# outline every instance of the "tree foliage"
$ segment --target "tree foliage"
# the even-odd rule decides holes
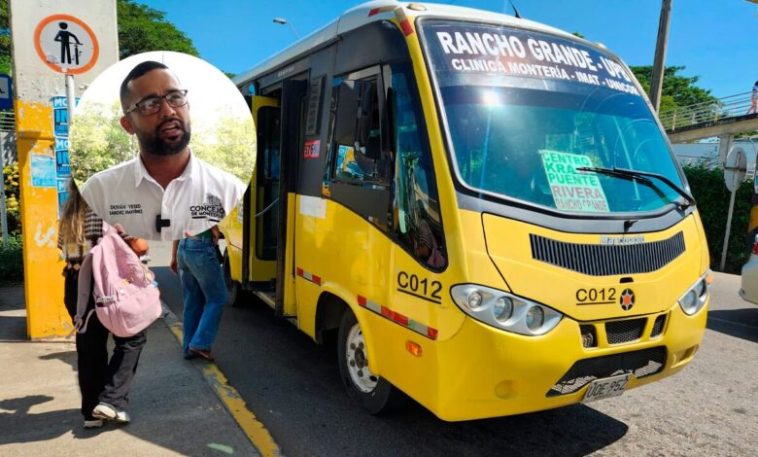
[[[4,182],[4,189],[6,200],[6,205],[8,228],[9,234],[14,235],[20,233],[20,206],[19,183],[19,167],[17,161],[16,163],[5,165],[2,171]]]
[[[683,166],[699,211],[709,246],[711,270],[719,270],[723,247],[730,197],[730,193],[724,184],[724,178],[723,169],[700,166]],[[724,271],[730,273],[739,273],[742,266],[750,255],[750,246],[747,233],[750,211],[752,207],[751,200],[753,193],[753,185],[752,181],[745,181],[737,190]]]
[[[718,106],[718,99],[711,95],[710,90],[702,89],[695,84],[699,81],[699,76],[684,76],[679,73],[685,69],[685,66],[670,66],[665,68],[661,97],[660,112],[666,111],[670,109],[701,103],[712,103]],[[649,93],[653,66],[634,66],[630,68],[647,93]]]
[[[120,104],[116,102],[110,106],[93,102],[86,105],[70,130],[70,162],[72,175],[77,185],[82,185],[91,175],[134,157],[137,145],[132,144],[133,140],[123,129],[119,123],[121,113]]]
[[[8,0],[0,0],[0,73],[7,74],[11,74],[11,40],[8,10]]]
[[[136,54],[149,51],[166,50],[185,53],[198,57],[198,53],[191,39],[165,19],[165,13],[138,3],[133,0],[117,0],[119,47],[120,59]]]

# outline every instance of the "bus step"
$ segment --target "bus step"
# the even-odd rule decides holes
[[[275,306],[275,293],[266,291],[253,291],[253,294],[263,301],[265,303],[272,308],[276,307]]]

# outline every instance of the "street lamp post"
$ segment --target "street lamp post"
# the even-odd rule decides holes
[[[288,25],[298,40],[300,37],[300,35],[294,27],[286,18],[281,17],[277,17],[273,19],[273,22],[280,25]]]

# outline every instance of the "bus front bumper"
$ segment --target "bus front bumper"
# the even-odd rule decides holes
[[[640,339],[617,344],[609,344],[604,321],[590,323],[602,331],[596,348],[583,347],[580,323],[567,317],[547,335],[530,337],[509,333],[467,318],[457,335],[434,346],[437,375],[435,388],[415,397],[442,419],[450,421],[467,420],[518,414],[554,408],[581,402],[591,381],[622,373],[631,373],[626,390],[673,375],[691,361],[700,344],[705,328],[708,306],[708,302],[694,316],[687,316],[677,304],[664,313],[636,317],[647,321]],[[664,324],[656,329],[656,318],[661,315],[666,316]]]

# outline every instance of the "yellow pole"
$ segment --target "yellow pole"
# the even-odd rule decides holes
[[[53,107],[48,104],[17,99],[15,103],[17,144],[20,180],[21,218],[23,247],[24,281],[27,315],[27,335],[31,340],[69,335],[72,326],[63,302],[63,280],[61,273],[63,266],[57,247],[58,222],[57,213],[58,204],[56,183],[53,120]]]

